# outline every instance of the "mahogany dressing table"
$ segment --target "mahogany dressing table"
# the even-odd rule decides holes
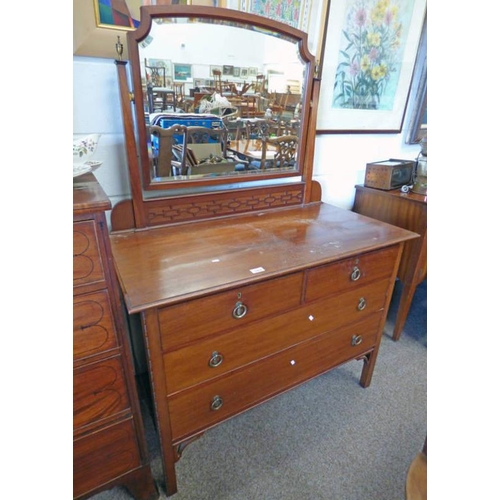
[[[313,78],[314,60],[307,48],[307,34],[263,17],[228,9],[178,5],[141,7],[141,26],[127,34],[132,76],[135,116],[132,112],[125,61],[117,61],[132,197],[114,206],[110,239],[115,267],[127,312],[139,315],[147,360],[155,417],[160,443],[167,495],[177,492],[175,464],[188,444],[209,429],[331,369],[353,360],[362,360],[361,386],[370,386],[404,242],[419,236],[409,231],[358,214],[322,203],[320,185],[312,181],[315,127],[320,81]],[[181,25],[195,30],[201,39],[206,29],[220,29],[222,39],[228,30],[242,30],[238,39],[252,37],[251,47],[280,43],[281,54],[292,54],[303,76],[295,169],[262,170],[231,178],[216,175],[201,180],[192,177],[157,179],[152,177],[147,103],[142,90],[143,75],[140,65],[159,36],[157,31]],[[164,57],[168,59],[168,47],[162,47]],[[143,40],[153,41],[144,48]]]

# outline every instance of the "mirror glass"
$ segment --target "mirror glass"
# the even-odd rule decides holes
[[[267,28],[226,19],[178,16],[172,17],[153,17],[150,30],[138,43],[138,62],[141,92],[135,92],[138,123],[144,116],[145,143],[140,154],[146,189],[166,188],[193,185],[201,181],[206,184],[294,176],[301,172],[301,138],[304,120],[303,98],[312,66],[310,55],[298,38]],[[180,125],[175,131],[170,128]]]

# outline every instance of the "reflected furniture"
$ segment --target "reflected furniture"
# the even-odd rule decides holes
[[[152,500],[159,497],[151,474],[132,362],[132,357],[124,324],[123,310],[120,303],[118,286],[113,269],[105,211],[111,208],[110,202],[93,175],[89,173],[75,179],[73,195],[73,441],[73,495],[75,499],[82,499],[118,485],[126,487],[136,500]]]
[[[400,338],[412,301],[416,288],[426,277],[427,271],[427,196],[410,192],[405,194],[399,190],[391,190],[387,191],[370,188],[357,184],[356,189],[353,211],[409,230],[420,235],[420,238],[409,241],[405,243],[403,254],[397,276],[401,281],[403,286],[392,337],[395,341]]]
[[[255,169],[229,175],[214,170],[205,177],[191,175],[184,179],[153,180],[150,175],[149,134],[140,94],[135,100],[135,121],[131,109],[124,61],[117,61],[132,197],[113,207],[111,243],[114,263],[128,313],[139,316],[152,390],[167,496],[177,492],[176,464],[187,445],[209,429],[284,392],[348,361],[362,361],[360,383],[364,388],[370,385],[404,242],[418,236],[412,232],[321,202],[321,186],[312,180],[315,126],[320,81],[313,78],[313,58],[307,48],[307,35],[294,28],[260,16],[223,8],[176,6],[141,6],[141,25],[127,36],[135,92],[141,92],[140,44],[154,30],[187,28],[222,38],[240,29],[237,49],[247,37],[252,48],[277,43],[303,77],[301,84],[302,107],[297,118],[295,164],[288,168]],[[168,59],[168,45],[162,49]]]
[[[186,143],[187,131],[187,127],[183,125],[173,125],[167,128],[154,125],[149,128],[154,139],[155,139],[152,146],[154,159],[153,165],[154,171],[153,175],[160,177],[179,175],[185,175],[186,165],[186,149],[183,145]]]

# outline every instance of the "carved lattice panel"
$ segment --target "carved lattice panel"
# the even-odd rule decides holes
[[[219,216],[232,215],[260,210],[296,205],[303,203],[304,193],[304,184],[283,186],[222,193],[188,197],[180,197],[169,200],[153,201],[147,203],[147,210],[148,226],[174,223],[205,219]]]

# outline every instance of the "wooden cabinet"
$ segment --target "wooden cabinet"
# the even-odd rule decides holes
[[[405,242],[400,266],[397,274],[402,283],[403,287],[397,313],[393,334],[393,340],[399,340],[407,317],[416,288],[426,277],[427,263],[427,196],[415,193],[403,193],[399,190],[384,191],[357,185],[353,211],[400,227],[414,232],[420,235],[420,238]]]
[[[168,495],[177,492],[175,464],[187,444],[211,427],[350,360],[362,360],[361,385],[366,388],[371,381],[389,303],[404,242],[418,235],[323,203],[309,205],[145,230],[111,233],[112,252],[128,311],[140,314],[147,352]]]
[[[74,440],[73,455],[73,498],[85,498],[105,489],[122,484],[139,500],[152,500],[158,497],[149,466],[130,350],[123,323],[123,311],[121,307],[116,280],[112,266],[105,212],[111,208],[110,202],[91,173],[74,180],[73,231],[73,413]]]

